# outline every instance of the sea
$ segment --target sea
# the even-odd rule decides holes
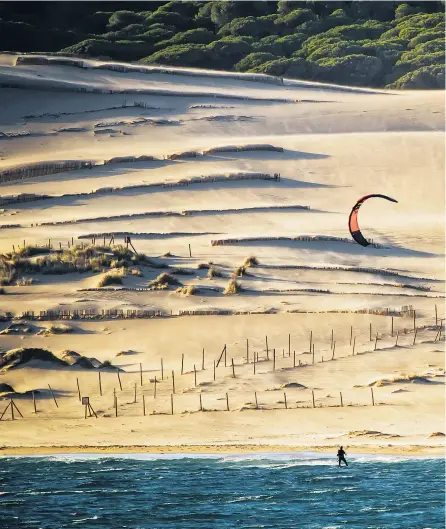
[[[445,529],[445,463],[443,458],[358,455],[347,458],[350,466],[338,468],[334,455],[312,453],[286,454],[256,454],[239,455],[135,454],[107,456],[94,454],[0,457],[0,529],[53,529],[72,528],[111,529],[118,528],[141,529],[252,529],[256,528],[281,529]]]

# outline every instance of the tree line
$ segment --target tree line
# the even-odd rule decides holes
[[[246,1],[96,2],[0,2],[0,50],[34,52],[58,52],[62,54],[164,65],[262,73],[283,77],[360,86],[417,89],[443,89],[445,81],[445,20],[443,2],[317,1]]]

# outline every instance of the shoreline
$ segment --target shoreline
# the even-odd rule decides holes
[[[309,446],[263,445],[238,445],[130,445],[126,446],[120,445],[94,446],[62,446],[11,447],[0,447],[0,456],[41,456],[59,454],[105,454],[109,455],[120,454],[174,454],[178,455],[191,454],[215,455],[226,454],[230,455],[243,454],[265,454],[280,453],[284,454],[303,453],[335,453],[339,445]],[[350,445],[343,443],[350,457],[359,454],[373,455],[418,456],[445,456],[445,446],[405,445]]]

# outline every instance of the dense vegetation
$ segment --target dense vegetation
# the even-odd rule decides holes
[[[445,77],[444,22],[444,2],[402,2],[357,1],[353,2],[319,1],[238,2],[226,1],[195,2],[191,1],[166,2],[0,2],[0,49],[5,50],[58,52],[89,57],[106,57],[117,60],[157,64],[249,72],[259,72],[278,76],[364,86],[407,88],[444,88]]]

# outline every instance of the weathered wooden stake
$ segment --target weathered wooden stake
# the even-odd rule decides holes
[[[333,344],[332,359],[333,360],[335,355],[336,341],[334,341]]]
[[[53,398],[56,405],[57,408],[58,406],[57,401],[53,391],[50,385],[48,383],[48,386],[52,395]]]
[[[350,339],[350,345],[352,345],[353,335],[353,326],[351,326]]]
[[[315,401],[314,392],[312,389],[312,398],[313,408],[315,408]]]
[[[438,320],[437,305],[435,305],[435,326],[438,326]]]
[[[140,363],[140,386],[143,386],[143,378],[142,363]]]
[[[175,377],[173,369],[172,372],[172,393],[175,394]],[[195,369],[195,366],[194,367]]]
[[[182,354],[181,363],[181,375],[183,375],[184,371],[184,353]]]
[[[391,335],[393,338],[394,332],[394,318],[392,315],[391,320]]]
[[[33,389],[32,393],[33,401],[34,413],[37,414],[36,400],[35,396],[35,392]]]
[[[285,409],[288,409],[287,403],[287,399],[285,391],[284,394],[284,399]]]
[[[63,243],[59,242],[60,250],[62,250],[62,244]]]
[[[161,370],[161,380],[164,380],[164,369],[163,360],[162,357],[160,362]]]
[[[413,327],[415,333],[416,330],[416,311],[414,308],[413,315]]]
[[[249,361],[249,339],[246,339],[246,362],[248,365]]]
[[[175,414],[174,413],[173,395],[172,393],[171,395],[171,415]]]
[[[224,357],[225,367],[227,367],[227,348],[225,343],[224,352]]]
[[[255,404],[257,410],[258,408],[258,403],[257,394],[255,391]]]
[[[377,342],[378,338],[378,334],[377,332],[375,338],[375,342],[374,351],[378,350],[377,349]]]
[[[157,379],[155,375],[154,380],[154,399],[156,398],[157,388]]]
[[[315,354],[314,345],[313,343],[312,350],[312,362],[314,365],[315,361]]]
[[[235,372],[234,359],[232,358],[231,357],[232,369],[233,378],[236,378]]]
[[[269,352],[268,341],[268,337],[267,335],[265,339],[266,341],[266,352],[267,360],[269,360]]]
[[[310,335],[309,350],[310,354],[312,351],[312,347],[313,333],[314,332],[310,331]]]
[[[372,406],[375,406],[374,396],[373,389],[371,386],[370,390],[371,390]]]
[[[194,385],[196,388],[197,384],[197,373],[195,363],[193,367],[194,369]]]
[[[145,397],[144,393],[142,396],[143,412],[143,416],[146,416],[145,398]]]
[[[334,337],[334,331],[332,328],[331,333],[331,349],[333,349]]]
[[[296,353],[297,352],[293,351],[293,366],[295,369],[296,365]]]
[[[291,354],[291,334],[289,334],[288,337],[288,355],[290,358]]]
[[[202,352],[202,370],[205,370],[205,350],[203,347]]]
[[[398,344],[399,331],[397,331],[396,336],[395,346],[399,345]]]
[[[369,327],[369,341],[372,341],[372,325],[370,322]]]
[[[98,375],[98,380],[100,396],[102,396],[102,388],[101,377],[101,373],[99,370]]]
[[[216,363],[214,359],[213,366],[213,379],[215,382],[216,378]]]
[[[77,384],[78,394],[78,398],[80,402],[81,400],[81,396],[79,383],[79,379],[77,378],[76,377]]]
[[[137,384],[135,381],[134,386],[134,403],[138,402],[137,401]]]
[[[120,388],[121,392],[122,390],[122,384],[120,376],[120,372],[118,371],[117,370],[117,375]]]
[[[188,247],[189,245],[189,253],[190,257],[192,257],[191,246],[189,243]]]
[[[115,396],[114,402],[115,412],[115,417],[119,416],[118,415],[118,400],[116,394]]]
[[[340,402],[342,408],[343,406],[343,401],[342,392],[340,392]]]
[[[256,372],[256,354],[254,351],[253,366],[253,373],[255,376]]]
[[[353,339],[352,355],[356,354],[355,353],[356,335]]]
[[[229,402],[228,393],[226,393],[226,397],[227,411],[230,411],[229,406]]]
[[[273,352],[273,371],[275,371],[276,367],[276,351],[274,347]]]
[[[417,332],[418,329],[416,327],[415,329],[413,343],[414,346],[416,342]]]

